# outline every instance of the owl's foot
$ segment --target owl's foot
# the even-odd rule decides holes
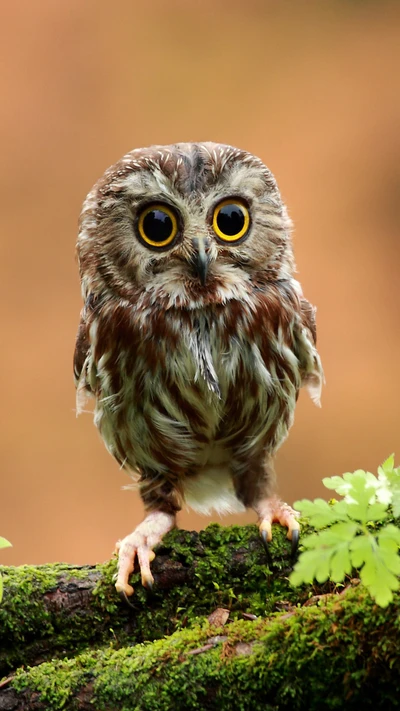
[[[287,504],[283,502],[276,497],[270,497],[259,502],[256,509],[260,519],[259,530],[269,556],[268,542],[272,540],[272,523],[277,522],[288,529],[287,538],[292,541],[291,550],[292,557],[295,555],[298,547],[300,526],[296,518],[299,514]]]
[[[137,556],[141,572],[142,584],[151,590],[154,582],[150,568],[150,564],[156,556],[152,548],[162,541],[163,536],[175,526],[175,516],[159,511],[152,511],[134,531],[116,544],[116,548],[118,552],[118,572],[115,586],[121,597],[126,600],[126,596],[131,596],[135,590],[129,583],[129,578],[134,569],[135,560]]]

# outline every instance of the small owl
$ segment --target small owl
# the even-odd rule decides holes
[[[78,413],[88,393],[95,398],[95,422],[110,454],[136,479],[146,512],[143,522],[118,544],[119,558],[116,587],[123,597],[134,593],[128,581],[137,556],[143,585],[151,587],[153,579],[150,569],[155,547],[176,524],[176,515],[185,503],[202,514],[240,512],[250,507],[256,512],[264,542],[271,540],[271,525],[274,520],[286,527],[293,546],[297,545],[299,527],[294,511],[274,494],[275,479],[272,462],[292,423],[300,386],[306,385],[314,402],[319,403],[323,369],[316,348],[315,310],[305,298],[295,277],[290,231],[291,225],[272,172],[257,157],[235,147],[207,142],[156,146],[133,150],[105,172],[89,194],[83,206],[77,247],[84,304],[81,314],[74,359]]]

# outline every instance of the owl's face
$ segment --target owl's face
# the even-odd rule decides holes
[[[273,175],[259,159],[248,153],[232,147],[213,143],[183,143],[169,146],[155,146],[131,151],[107,171],[87,197],[82,211],[78,249],[84,296],[90,291],[108,293],[119,298],[136,301],[139,293],[146,292],[154,301],[161,296],[171,306],[186,307],[194,303],[203,304],[211,300],[222,302],[233,296],[240,298],[250,285],[256,286],[266,280],[289,277],[294,269],[290,239],[290,223]]]

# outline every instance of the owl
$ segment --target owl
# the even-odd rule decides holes
[[[292,423],[300,386],[306,386],[313,400],[318,404],[323,376],[316,344],[315,309],[307,302],[294,275],[294,263],[290,233],[291,223],[272,173],[258,157],[229,145],[207,142],[155,146],[133,150],[106,171],[86,198],[81,215],[77,249],[84,304],[77,337],[74,360],[78,413],[89,394],[95,400],[94,421],[108,450],[136,482],[145,507],[145,519],[118,544],[117,590],[125,598],[134,592],[128,581],[137,558],[144,586],[153,586],[150,564],[155,555],[153,549],[176,524],[176,515],[184,504],[203,514],[237,512],[250,508],[257,513],[261,535],[266,543],[271,539],[271,524],[275,521],[286,527],[294,548],[298,543],[299,525],[294,511],[276,495],[273,457],[285,439]]]

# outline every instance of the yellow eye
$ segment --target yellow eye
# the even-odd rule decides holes
[[[137,226],[140,238],[146,245],[157,248],[165,247],[171,244],[176,236],[178,231],[178,222],[175,212],[170,208],[162,204],[152,204],[145,208],[140,215]]]
[[[235,242],[245,236],[249,228],[250,222],[250,216],[247,208],[242,201],[238,199],[231,198],[221,202],[214,210],[212,226],[216,235],[225,242]]]

